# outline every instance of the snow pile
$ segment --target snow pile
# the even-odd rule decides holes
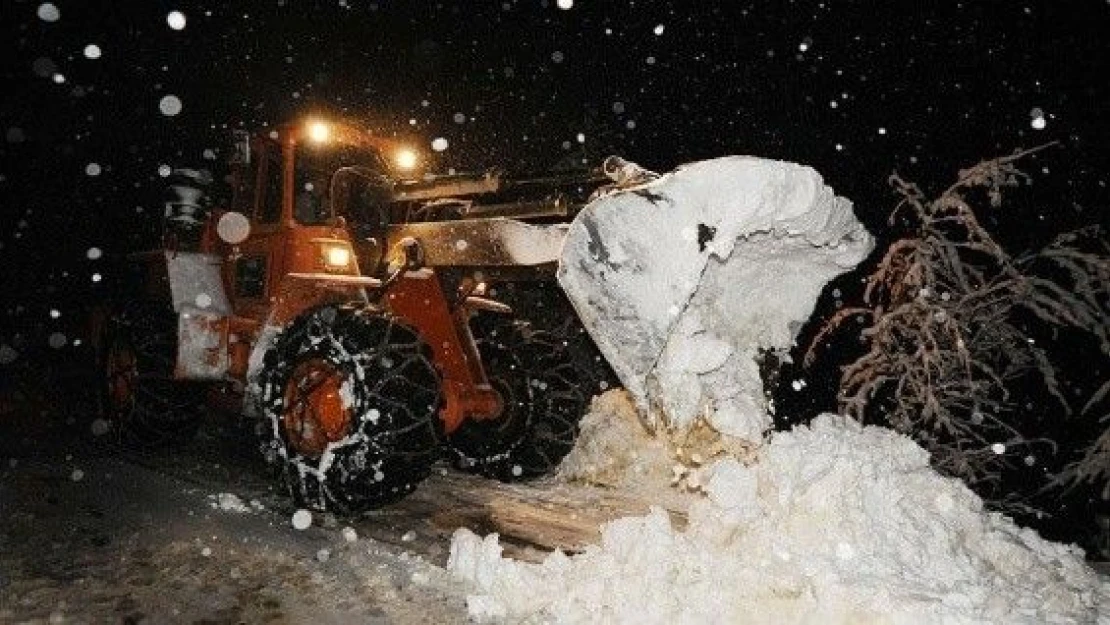
[[[253,511],[251,506],[244,502],[240,497],[233,493],[223,492],[208,496],[210,508],[217,509],[225,512],[244,513],[249,513]]]
[[[558,279],[604,355],[645,414],[662,416],[664,426],[688,427],[703,415],[720,432],[757,442],[769,424],[756,358],[761,349],[789,349],[798,328],[809,317],[821,288],[832,278],[854,267],[873,247],[871,237],[853,215],[851,202],[835,194],[812,168],[780,161],[734,156],[689,164],[648,183],[592,201],[570,226],[560,260]]]
[[[580,422],[580,431],[574,447],[561,463],[558,474],[561,479],[641,492],[666,487],[673,455],[666,442],[647,431],[626,391],[618,389],[609,391],[593,398],[590,411]]]
[[[979,499],[960,482],[940,476],[928,466],[927,453],[909,439],[884,428],[864,427],[840,417],[825,414],[809,426],[775,436],[751,468],[728,457],[703,470],[706,497],[690,507],[688,529],[676,532],[664,511],[617,520],[603,527],[601,544],[572,557],[556,552],[539,565],[503,559],[496,534],[481,538],[463,528],[456,532],[448,568],[481,589],[468,602],[472,617],[504,616],[541,622],[686,623],[1093,623],[1107,617],[1101,606],[1110,604],[1110,587],[1084,564],[1080,550],[1046,541],[999,514],[985,512]]]
[[[590,409],[580,422],[580,431],[574,447],[558,467],[558,478],[564,481],[583,483],[631,492],[649,501],[677,509],[683,508],[690,501],[685,495],[691,492],[701,492],[702,466],[723,455],[751,460],[758,451],[756,447],[742,440],[723,436],[701,419],[687,429],[651,432],[647,429],[629,393],[623,389],[613,389],[593,398]]]

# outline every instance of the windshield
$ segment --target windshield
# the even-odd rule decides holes
[[[373,149],[340,144],[330,144],[319,146],[308,144],[301,144],[296,147],[294,182],[294,217],[301,225],[324,225],[338,212],[342,215],[350,212],[345,204],[358,194],[352,192],[352,186],[369,177],[381,177],[387,173],[386,167],[379,153]],[[360,176],[344,175],[343,168],[352,168],[364,174]],[[338,170],[340,174],[333,185],[332,180]],[[336,197],[331,197],[333,191]]]

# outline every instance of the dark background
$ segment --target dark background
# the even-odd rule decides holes
[[[839,193],[854,200],[859,217],[881,238],[895,199],[885,180],[895,170],[935,194],[953,181],[959,169],[987,158],[1053,141],[1060,145],[1022,162],[1034,183],[982,218],[1012,252],[1038,247],[1063,230],[1108,221],[1110,162],[1110,44],[1110,2],[1098,0],[892,2],[680,0],[669,2],[576,0],[568,10],[543,0],[455,1],[270,0],[250,2],[55,0],[59,21],[41,20],[39,1],[0,0],[0,346],[18,367],[67,359],[80,346],[82,313],[107,282],[108,256],[151,243],[159,227],[163,186],[158,168],[203,165],[219,169],[232,128],[254,130],[315,111],[347,116],[385,135],[404,138],[422,147],[433,171],[502,168],[529,172],[598,161],[613,152],[659,171],[696,159],[737,153],[812,164]],[[159,112],[159,102],[166,94],[179,97],[184,109],[172,117]],[[178,32],[167,25],[166,15],[175,9],[185,13],[188,25]],[[832,399],[832,380],[826,382],[809,407]],[[431,141],[445,137],[449,149],[435,154]],[[99,46],[100,58],[86,58],[88,44]],[[100,166],[99,176],[86,173],[91,162]]]

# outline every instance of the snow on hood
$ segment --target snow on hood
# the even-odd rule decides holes
[[[760,349],[788,349],[802,323],[809,317],[822,287],[831,279],[857,265],[873,247],[872,238],[854,216],[851,202],[834,194],[814,169],[793,163],[750,157],[735,156],[688,164],[652,182],[595,200],[576,217],[568,232],[560,261],[559,280],[593,338],[648,418],[660,416],[667,427],[687,427],[704,414],[718,431],[758,442],[769,423],[756,359]]]
[[[929,467],[927,453],[910,439],[885,428],[865,427],[842,417],[823,415],[810,425],[775,435],[750,468],[728,457],[705,469],[706,497],[691,506],[687,530],[678,532],[658,507],[646,516],[620,519],[604,526],[601,543],[574,557],[555,552],[539,565],[503,559],[496,534],[482,538],[462,528],[454,536],[448,568],[479,589],[467,602],[473,617],[506,616],[531,622],[586,623],[765,623],[860,624],[1085,623],[1106,622],[1110,585],[1085,565],[1080,549],[1046,541],[1002,515],[985,511],[979,498],[958,481],[941,476]]]

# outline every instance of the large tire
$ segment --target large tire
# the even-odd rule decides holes
[[[265,356],[260,375],[263,453],[280,466],[292,498],[301,506],[347,514],[383,506],[405,496],[430,474],[433,463],[440,457],[442,444],[441,381],[429,348],[415,331],[385,314],[359,307],[330,305],[308,311],[283,330]]]
[[[538,477],[552,472],[572,448],[579,431],[579,423],[588,408],[593,380],[589,370],[576,361],[565,340],[550,333],[535,330],[526,322],[490,315],[473,323],[477,344],[490,384],[502,395],[502,413],[495,419],[466,421],[447,438],[457,467],[506,482]]]
[[[508,304],[519,317],[528,319],[532,326],[543,330],[564,343],[589,396],[595,395],[620,386],[620,381],[588,333],[571,303],[555,280],[532,282],[509,282],[497,284],[490,295],[493,299]],[[484,315],[474,319],[475,335],[483,335],[503,321],[494,315]]]
[[[176,356],[177,330],[177,317],[169,307],[155,303],[138,302],[129,305],[111,314],[105,324],[98,355],[98,368],[100,379],[101,414],[108,422],[121,443],[132,446],[151,447],[180,445],[191,441],[201,422],[205,388],[198,384],[175,380],[173,376]]]

